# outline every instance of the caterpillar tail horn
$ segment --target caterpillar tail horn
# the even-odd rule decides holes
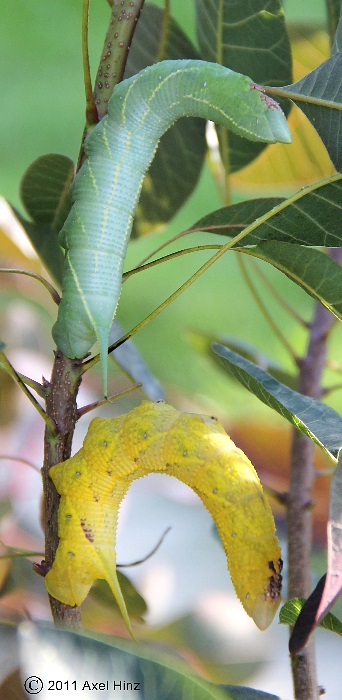
[[[104,398],[107,398],[108,392],[108,329],[100,326],[96,328],[96,335],[98,340],[99,346],[100,361],[101,367],[102,382]]]
[[[128,631],[132,638],[136,641],[133,631],[131,623],[122,591],[119,582],[117,575],[116,570],[111,567],[109,568],[105,562],[105,567],[107,575],[106,578],[108,584],[114,596],[124,621]]]

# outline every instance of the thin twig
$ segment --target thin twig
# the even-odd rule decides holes
[[[108,354],[123,344],[127,340],[132,337],[141,330],[164,310],[194,282],[205,272],[225,253],[236,245],[248,232],[253,226],[252,224],[245,232],[243,231],[226,244],[220,247],[220,249],[208,260],[189,278],[174,292],[146,317],[133,328],[108,348]],[[82,366],[82,373],[88,370],[100,361],[100,355],[96,356],[84,362]]]
[[[77,420],[84,415],[89,412],[100,407],[109,403],[112,403],[117,400],[135,391],[142,387],[141,383],[138,383],[133,386],[128,388],[117,394],[99,401],[93,402],[82,407],[77,409],[76,416],[77,414]]]
[[[165,529],[165,530],[161,536],[157,543],[151,551],[144,557],[140,559],[133,562],[131,562],[127,564],[117,564],[117,568],[129,568],[134,567],[140,565],[144,563],[154,555],[160,547],[169,531],[172,530],[170,526]]]
[[[274,298],[285,311],[298,323],[305,328],[309,328],[309,324],[305,320],[284,298],[278,291],[269,279],[264,273],[257,261],[252,260],[251,263],[255,269],[256,273],[262,281],[265,286],[269,289],[271,293]]]
[[[39,473],[40,473],[40,468],[38,467],[28,460],[22,457],[18,456],[2,454],[0,454],[0,460],[6,460],[18,462],[22,463],[28,466]]]
[[[9,374],[26,396],[43,419],[46,425],[52,433],[56,433],[56,426],[51,418],[47,414],[43,408],[37,400],[29,390],[19,374],[17,372],[6,356],[2,350],[0,350],[0,367]]]
[[[175,235],[154,249],[137,264],[137,267],[140,267],[150,260],[154,256],[166,247],[177,241],[183,237],[193,233],[201,233],[205,232],[214,233],[218,231],[222,231],[223,228],[235,230],[242,230],[246,228],[246,224],[232,224],[226,226],[218,225],[208,226],[204,228],[191,228],[183,231]]]
[[[26,550],[22,548],[16,548],[6,544],[0,540],[0,545],[6,549],[8,553],[0,555],[0,560],[9,559],[24,558],[35,557],[39,557],[43,556],[41,552]]]
[[[159,46],[158,54],[156,60],[158,62],[162,61],[165,57],[166,50],[169,31],[170,15],[170,0],[164,0],[164,9],[162,27]]]
[[[222,244],[210,244],[206,245],[195,246],[190,248],[184,249],[179,250],[152,261],[135,267],[130,270],[126,271],[123,275],[123,282],[133,275],[139,272],[142,272],[155,266],[159,264],[164,263],[181,256],[191,253],[203,251],[208,250],[219,250],[223,247]]]
[[[239,254],[238,257],[238,263],[246,284],[250,291],[250,292],[253,297],[256,304],[275,335],[294,361],[296,364],[298,359],[291,345],[277,323],[274,321],[273,317],[262,300],[254,284],[251,277],[248,273],[245,262]]]
[[[0,273],[14,274],[18,274],[30,277],[41,283],[46,289],[49,293],[53,301],[59,306],[60,301],[60,297],[56,289],[44,278],[40,275],[31,271],[20,269],[4,268],[0,268]]]

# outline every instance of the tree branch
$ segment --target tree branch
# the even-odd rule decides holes
[[[44,464],[42,470],[44,511],[43,515],[45,538],[45,561],[42,567],[46,572],[50,569],[54,560],[59,541],[57,516],[59,504],[59,496],[49,476],[50,467],[70,457],[71,447],[77,416],[76,398],[81,380],[81,361],[67,358],[57,350],[50,384],[47,384],[47,396],[46,405],[47,413],[57,427],[57,432],[52,433],[48,425],[46,426],[45,437]],[[81,618],[79,608],[67,606],[49,596],[51,609],[54,622],[74,629],[81,628]]]
[[[311,574],[312,510],[312,492],[315,476],[314,463],[314,445],[311,440],[294,429],[292,448],[290,479],[287,514],[288,532],[288,598],[301,597],[307,598],[312,589]],[[337,319],[322,305],[316,304],[306,355],[299,362],[300,369],[298,383],[298,390],[305,395],[315,398],[322,398],[321,378],[326,363],[327,339],[330,331]],[[292,672],[295,696],[296,700],[315,700],[320,697],[316,675],[314,645],[311,640],[300,654],[292,659]],[[330,250],[330,255],[338,262],[342,262],[342,248]]]

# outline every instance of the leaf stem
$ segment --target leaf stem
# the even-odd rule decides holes
[[[246,284],[249,289],[252,296],[261,313],[264,317],[278,339],[288,352],[296,364],[298,359],[291,345],[274,320],[271,314],[262,300],[253,282],[251,277],[248,273],[245,262],[243,260],[241,255],[237,255],[238,263]]]
[[[137,267],[140,267],[147,262],[154,256],[162,250],[173,243],[190,234],[197,233],[210,232],[214,233],[218,230],[222,231],[223,225],[212,225],[214,226],[209,226],[204,229],[202,228],[193,228],[187,229],[175,235],[163,243],[153,250],[146,256],[140,261]],[[224,228],[235,230],[242,230],[246,228],[246,224],[230,224]]]
[[[45,423],[53,434],[56,430],[56,426],[52,419],[49,417],[43,408],[29,390],[23,380],[20,374],[17,373],[17,372],[2,350],[0,350],[0,367],[10,375],[26,396],[43,419]]]
[[[18,462],[22,463],[28,466],[39,473],[40,473],[40,468],[39,468],[31,462],[28,460],[22,457],[13,455],[0,454],[0,460],[6,460]]]
[[[38,557],[42,557],[42,552],[32,551],[19,548],[12,547],[0,541],[0,545],[4,547],[8,553],[0,555],[0,560],[9,559],[21,558]]]
[[[223,228],[230,230],[239,230],[246,235],[264,224],[285,210],[290,206],[301,200],[303,196],[315,192],[319,195],[320,189],[328,184],[337,183],[341,182],[342,177],[341,173],[337,173],[318,182],[313,183],[304,188],[297,191],[289,197],[284,199],[274,207],[258,218],[251,224],[232,224],[224,226],[220,225],[215,225],[203,227],[194,227],[184,230],[160,245],[140,261],[139,265],[143,264],[170,244],[189,234],[199,232],[210,232],[214,233],[219,230],[221,233]],[[242,240],[244,236],[236,241]]]
[[[170,0],[164,0],[164,9],[162,27],[158,52],[155,62],[161,61],[165,58],[168,36],[169,31],[170,15]]]
[[[36,273],[22,269],[8,268],[0,268],[0,273],[14,274],[18,274],[30,277],[40,282],[46,289],[49,293],[55,303],[59,305],[60,301],[60,297],[56,289],[44,278],[40,275]]]
[[[327,396],[331,394],[333,392],[339,390],[341,390],[342,386],[342,384],[340,383],[338,384],[337,384],[322,388],[322,395],[321,393],[322,398]]]
[[[141,387],[141,383],[138,383],[133,386],[128,388],[117,394],[95,402],[88,404],[83,407],[79,408],[76,413],[77,417],[77,420],[84,415],[89,412],[93,410],[109,403],[113,403],[114,401],[119,399],[135,391]]]
[[[309,328],[309,325],[302,316],[300,316],[296,310],[281,296],[275,287],[266,276],[263,271],[260,267],[255,261],[251,261],[256,273],[262,281],[265,286],[269,289],[272,295],[282,308],[297,322],[303,327],[307,329]]]
[[[84,83],[86,102],[86,130],[88,131],[92,126],[98,122],[98,118],[92,87],[89,54],[88,38],[89,32],[89,10],[90,0],[83,0],[82,21],[82,49],[83,67]]]
[[[342,104],[333,101],[311,96],[306,94],[302,94],[291,90],[286,90],[286,88],[265,86],[265,94],[275,95],[283,98],[287,98],[294,102],[302,102],[308,104],[312,104],[316,106],[321,107],[329,108],[334,110],[341,111],[342,109]]]
[[[154,555],[160,547],[169,531],[172,529],[169,525],[162,534],[157,543],[149,553],[144,557],[140,559],[133,562],[131,562],[127,564],[117,564],[117,568],[129,568],[134,567],[140,565],[144,563]]]
[[[190,248],[184,249],[179,250],[164,256],[148,263],[137,266],[128,271],[123,274],[123,281],[127,280],[131,276],[139,272],[142,272],[155,266],[159,264],[167,262],[178,257],[182,256],[186,254],[208,250],[216,250],[222,248],[222,244],[211,245],[209,243],[208,245],[196,246]]]
[[[108,353],[110,353],[125,342],[128,339],[132,337],[141,330],[164,310],[194,282],[205,272],[225,253],[230,250],[252,230],[259,225],[259,220],[245,229],[223,246],[208,260],[172,294],[144,319],[108,348]],[[84,362],[81,370],[82,374],[98,363],[100,359],[99,355],[98,355]]]

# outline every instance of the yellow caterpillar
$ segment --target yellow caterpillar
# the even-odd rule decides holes
[[[215,417],[182,413],[165,403],[144,401],[141,405],[125,415],[109,419],[95,418],[90,425],[81,450],[67,461],[50,468],[50,475],[61,498],[58,516],[59,543],[54,563],[45,578],[46,588],[53,597],[71,606],[81,605],[96,579],[106,579],[117,601],[128,629],[132,631],[125,603],[116,574],[115,542],[119,507],[132,481],[153,472],[161,472],[175,477],[193,489],[199,496],[214,520],[226,553],[231,577],[237,594],[244,608],[260,629],[265,629],[271,622],[280,602],[281,590],[281,563],[279,542],[276,537],[273,516],[254,468],[242,451],[238,449]]]

